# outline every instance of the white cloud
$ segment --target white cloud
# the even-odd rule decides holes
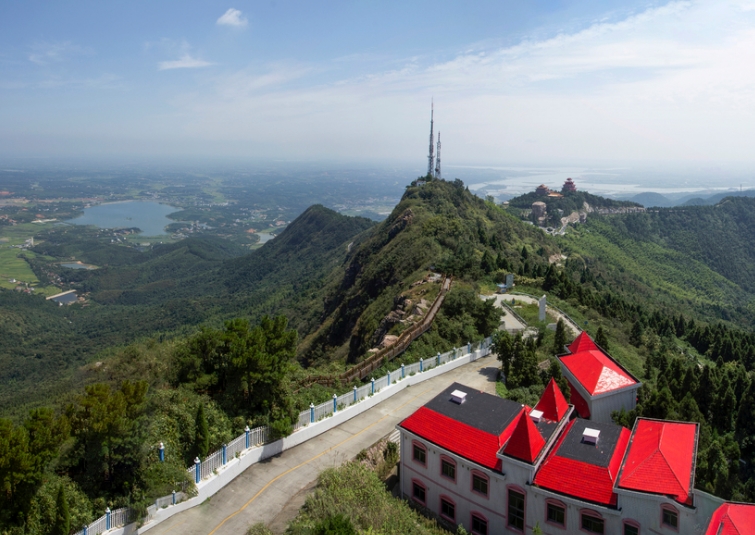
[[[29,61],[41,66],[64,61],[73,55],[84,54],[89,53],[89,50],[74,44],[69,41],[64,42],[50,43],[44,42],[35,44],[31,46],[32,51],[28,57]]]
[[[186,53],[179,58],[181,59],[169,61],[163,61],[158,64],[158,70],[184,69],[187,68],[200,68],[213,65],[213,63],[193,57],[190,54]]]
[[[248,19],[242,15],[242,11],[232,8],[230,8],[215,22],[219,25],[225,25],[237,27],[245,27],[248,23]]]

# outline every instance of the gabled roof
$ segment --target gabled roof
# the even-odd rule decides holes
[[[533,463],[544,447],[546,442],[530,416],[526,411],[522,411],[515,426],[511,437],[503,450],[503,454],[510,456],[529,463]]]
[[[567,355],[562,355],[558,357],[563,364],[571,373],[590,395],[596,395],[638,384],[637,380],[609,356],[598,348],[585,350],[579,349],[583,346],[586,347],[592,342],[583,331],[578,340],[580,345],[574,347],[581,350]]]
[[[499,471],[501,464],[496,455],[501,445],[500,437],[477,429],[436,412],[425,407],[420,407],[417,411],[403,421],[399,426],[442,448],[483,466]]]
[[[566,400],[554,379],[552,377],[536,406],[535,409],[543,412],[543,418],[557,422],[561,420],[568,410],[568,404]]]
[[[614,424],[598,423],[574,418],[567,426],[556,444],[543,462],[534,479],[534,484],[552,491],[602,505],[615,507],[617,503],[617,496],[614,491],[614,484],[629,441],[630,431]],[[599,430],[600,434],[597,445],[587,444],[581,441],[584,431],[587,427]]]
[[[705,535],[749,535],[755,533],[755,505],[751,504],[727,503],[723,504],[714,512]]]
[[[574,354],[582,351],[586,351],[598,349],[597,345],[593,341],[589,336],[586,331],[582,331],[568,347],[570,353]]]
[[[694,423],[661,421],[639,418],[635,424],[626,458],[623,464],[617,487],[626,489],[670,496],[682,503],[691,503],[690,491],[693,487],[698,424]]]

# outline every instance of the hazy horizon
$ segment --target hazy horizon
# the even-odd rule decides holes
[[[435,130],[442,132],[444,168],[475,166],[723,167],[725,171],[711,180],[740,183],[739,175],[755,175],[755,120],[755,4],[750,0],[734,2],[695,1],[553,2],[527,6],[519,2],[350,4],[345,2],[316,6],[303,2],[212,4],[197,2],[134,2],[127,5],[31,2],[0,5],[0,164],[10,159],[69,158],[110,162],[229,161],[281,160],[330,165],[370,164],[421,167],[427,149],[431,98],[435,101]]]

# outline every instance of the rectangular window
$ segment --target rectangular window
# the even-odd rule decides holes
[[[449,501],[445,499],[441,499],[441,515],[452,521],[455,521],[455,505]]]
[[[664,508],[662,515],[662,523],[667,526],[678,529],[678,516],[677,512],[669,509]]]
[[[488,495],[488,480],[484,477],[473,474],[473,479],[472,483],[473,483],[472,487],[474,491],[486,496]]]
[[[547,506],[547,521],[556,524],[563,526],[565,525],[565,511],[563,507],[554,504],[548,503]]]
[[[585,531],[602,535],[604,534],[604,520],[587,514],[581,514],[581,526]]]
[[[422,503],[426,503],[426,493],[425,488],[414,481],[413,486],[413,498],[418,501]]]
[[[473,514],[472,519],[472,532],[477,535],[487,535],[487,520]]]
[[[413,459],[418,462],[422,464],[426,464],[426,453],[425,449],[415,443],[413,446]]]
[[[624,524],[624,528],[623,535],[639,535],[639,528],[635,526],[627,524]]]
[[[524,510],[525,502],[524,494],[511,489],[508,490],[508,525],[516,529],[524,531],[525,509]]]
[[[455,465],[449,461],[443,460],[441,462],[441,469],[442,475],[446,477],[455,481]]]

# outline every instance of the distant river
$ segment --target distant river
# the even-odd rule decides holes
[[[140,236],[158,236],[167,234],[165,228],[168,224],[176,222],[166,217],[180,209],[153,201],[127,201],[120,202],[108,203],[86,208],[82,216],[66,221],[70,223],[80,225],[94,225],[100,228],[112,229],[137,227],[142,230]]]

